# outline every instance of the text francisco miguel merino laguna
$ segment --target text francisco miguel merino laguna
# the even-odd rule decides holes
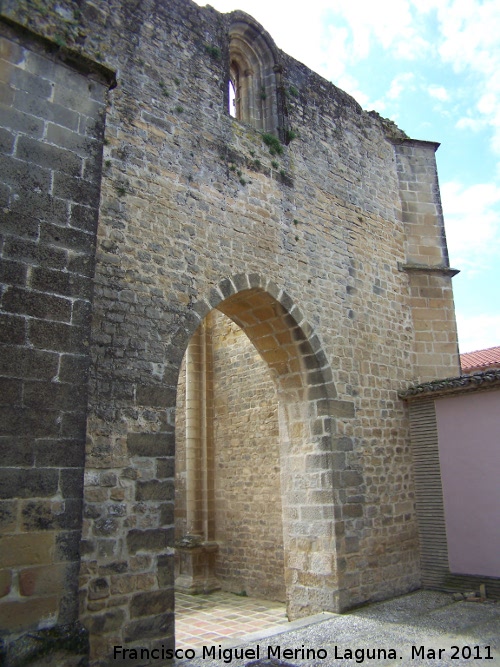
[[[146,660],[151,659],[170,660],[175,658],[180,660],[191,659],[203,659],[218,660],[228,664],[234,660],[268,658],[287,659],[316,659],[323,660],[329,657],[327,651],[323,648],[308,648],[303,645],[301,647],[265,646],[224,648],[220,645],[202,646],[195,650],[190,648],[180,649],[171,649],[163,646],[152,649],[136,647],[128,648],[121,646],[114,646],[114,660]],[[396,659],[400,657],[394,648],[342,648],[338,646],[333,646],[330,651],[330,657],[335,659],[352,660],[359,664],[368,659],[374,660]],[[423,646],[418,647],[412,646],[412,658],[436,658],[438,652]],[[440,658],[445,649],[438,649]]]

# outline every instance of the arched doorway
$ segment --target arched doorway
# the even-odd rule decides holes
[[[242,595],[285,602],[283,533],[281,496],[279,432],[277,390],[267,365],[242,330],[219,310],[213,310],[206,317],[191,338],[181,369],[178,386],[176,420],[176,487],[175,510],[177,555],[176,589],[190,593],[204,593],[219,589]]]
[[[237,325],[251,342],[265,363],[274,381],[278,405],[278,430],[284,559],[284,574],[288,614],[291,619],[325,610],[339,611],[342,601],[338,556],[342,551],[342,530],[335,531],[342,499],[340,485],[334,489],[335,468],[342,465],[343,455],[334,451],[335,416],[353,417],[352,404],[337,400],[331,372],[319,341],[297,307],[284,291],[253,274],[223,281],[217,290],[212,291],[210,299],[195,305],[196,311],[204,318],[214,307]]]

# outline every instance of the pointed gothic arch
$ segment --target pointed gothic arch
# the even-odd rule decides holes
[[[288,612],[290,619],[322,611],[340,611],[345,605],[342,581],[345,525],[342,509],[344,498],[342,489],[343,471],[346,467],[341,438],[336,437],[336,417],[349,417],[354,415],[352,403],[337,400],[331,370],[319,340],[299,309],[288,295],[271,282],[254,274],[237,276],[223,280],[207,297],[193,305],[201,321],[214,309],[219,310],[241,328],[267,364],[276,383],[279,409],[279,439],[285,559],[285,580]],[[193,327],[188,336],[189,341],[199,327]]]

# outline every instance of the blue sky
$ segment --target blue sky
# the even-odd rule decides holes
[[[462,271],[453,280],[460,349],[464,352],[500,345],[500,100],[500,0],[310,0],[299,5],[281,0],[211,0],[210,4],[223,13],[241,8],[258,20],[271,35],[279,47],[350,94],[367,110],[374,109],[383,116],[392,119],[412,138],[441,142],[437,158],[451,266]]]

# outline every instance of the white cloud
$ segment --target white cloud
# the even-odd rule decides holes
[[[370,51],[372,41],[376,41],[386,50],[391,50],[397,58],[413,59],[427,51],[430,45],[419,32],[419,28],[416,15],[409,0],[386,0],[382,3],[368,2],[361,0],[337,0],[330,3],[333,11],[343,17],[347,22],[352,32],[353,42],[353,55],[359,59],[367,57]]]
[[[443,86],[439,86],[431,83],[427,90],[430,96],[444,102],[449,100],[449,94],[447,90]]]
[[[441,192],[449,253],[451,264],[467,272],[473,273],[479,265],[484,272],[490,262],[497,262],[500,251],[500,188],[493,183],[477,184],[468,187],[456,182],[448,182],[441,185]]]
[[[415,78],[414,74],[409,72],[399,74],[392,80],[387,96],[390,99],[395,100],[399,98],[405,89],[414,90],[415,88],[413,83]]]
[[[500,155],[500,3],[496,0],[441,0],[437,5],[437,14],[440,26],[441,36],[439,43],[439,52],[443,61],[452,65],[456,72],[462,72],[471,77],[472,87],[470,94],[478,99],[476,106],[479,115],[492,130],[491,149]],[[461,119],[457,128],[472,127],[471,123]]]
[[[481,314],[474,316],[464,314],[457,312],[457,323],[460,353],[481,350],[500,345],[500,314]]]
[[[456,123],[455,126],[458,129],[469,129],[474,132],[478,132],[484,129],[486,123],[484,119],[480,118],[475,118],[468,116],[460,118]]]

